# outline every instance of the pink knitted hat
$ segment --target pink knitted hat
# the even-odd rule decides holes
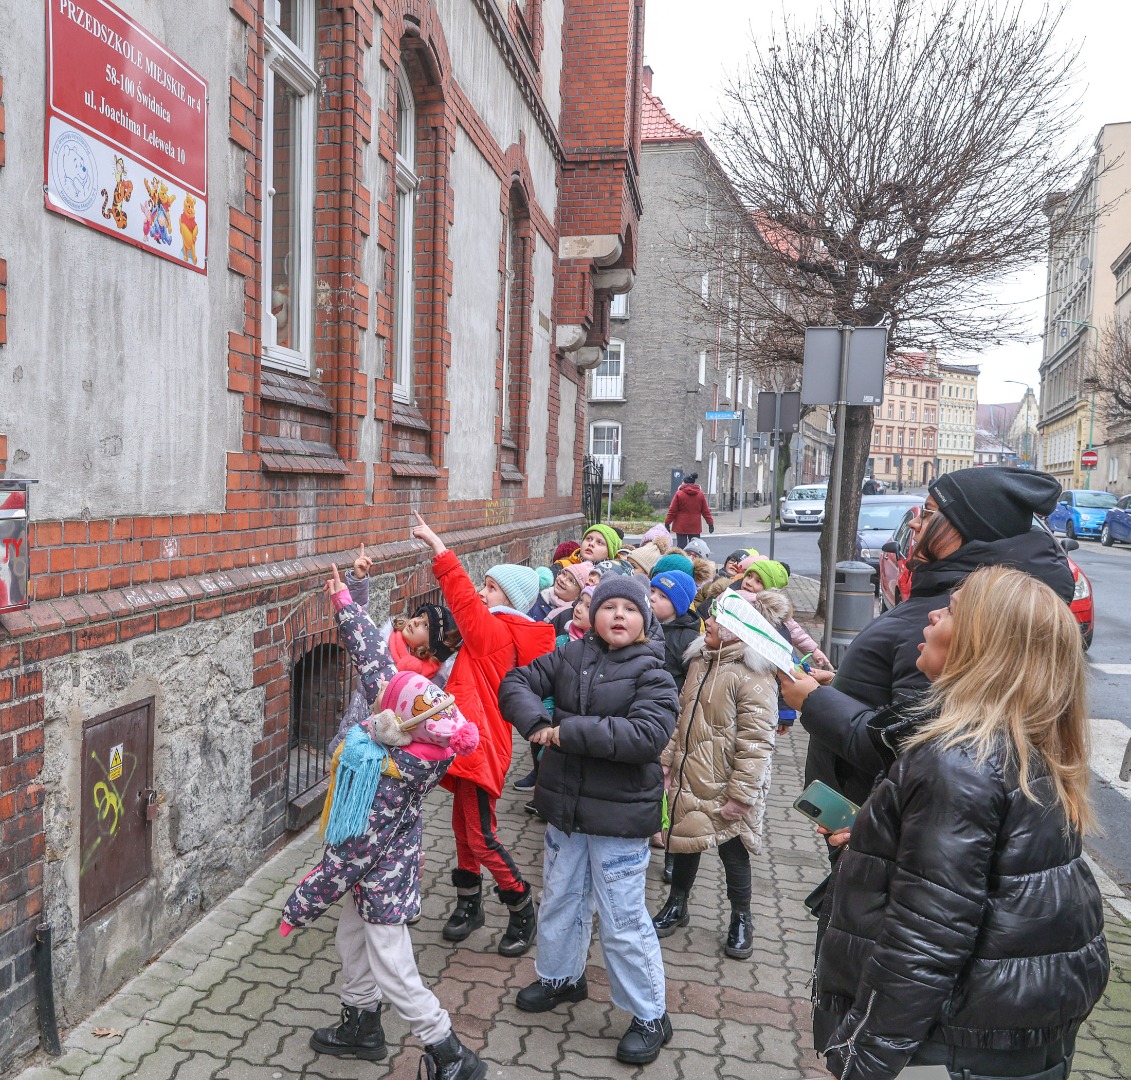
[[[390,709],[397,715],[402,729],[410,732],[413,740],[450,748],[457,754],[471,753],[478,743],[478,728],[465,719],[456,705],[453,697],[416,672],[399,672],[387,684],[380,703],[382,709]]]
[[[593,563],[586,561],[580,561],[563,567],[560,572],[573,574],[578,582],[581,588],[585,588],[588,583],[589,576],[593,569]]]

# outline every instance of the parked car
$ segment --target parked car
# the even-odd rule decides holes
[[[891,540],[883,545],[879,566],[881,612],[889,610],[909,597],[911,586],[910,558],[914,549],[914,537],[909,523],[919,516],[921,507],[911,507],[906,512]],[[1080,627],[1083,647],[1086,652],[1092,644],[1094,633],[1094,602],[1090,580],[1070,555],[1066,555],[1074,580],[1074,592],[1070,608]],[[1079,547],[1078,540],[1067,538],[1061,542],[1067,554]],[[1034,516],[1034,526],[1052,532],[1045,520]]]
[[[1063,531],[1067,538],[1086,537],[1099,538],[1107,510],[1116,505],[1117,497],[1109,492],[1081,489],[1070,489],[1062,492],[1062,497],[1056,508],[1048,517],[1048,525],[1054,531]]]
[[[828,480],[796,486],[779,500],[778,524],[782,530],[787,530],[791,527],[810,526],[819,527],[823,525],[825,503],[828,493]],[[880,489],[878,494],[883,494],[883,485],[877,481]],[[868,477],[862,483],[867,483]]]
[[[876,495],[862,496],[853,558],[870,564],[876,572],[876,594],[880,594],[879,577],[879,566],[883,545],[893,539],[894,535],[903,523],[909,509],[922,506],[924,499],[918,495]]]
[[[882,545],[878,562],[879,603],[882,612],[895,607],[910,595],[910,576],[909,560],[913,547],[914,539],[910,524],[918,518],[921,512],[921,504],[906,508],[891,538]]]
[[[823,524],[826,498],[828,493],[828,483],[819,483],[793,487],[779,503],[779,526],[784,532],[792,527],[807,526],[818,528]]]
[[[1117,542],[1131,543],[1131,494],[1122,498],[1112,507],[1107,510],[1101,527],[1100,542],[1105,546],[1111,546]]]

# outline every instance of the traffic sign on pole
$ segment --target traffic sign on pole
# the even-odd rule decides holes
[[[1093,469],[1097,467],[1099,460],[1099,454],[1093,450],[1089,449],[1082,453],[1080,461],[1083,469]]]

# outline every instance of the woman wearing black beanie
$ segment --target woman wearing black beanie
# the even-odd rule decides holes
[[[1009,566],[1026,572],[1049,585],[1067,604],[1072,598],[1075,583],[1063,550],[1051,534],[1033,523],[1033,515],[1045,516],[1055,508],[1062,487],[1050,474],[1008,467],[976,467],[942,475],[930,483],[928,496],[917,524],[910,598],[876,619],[856,636],[842,659],[832,686],[813,689],[805,696],[801,722],[812,737],[806,761],[806,784],[818,778],[860,805],[867,797],[878,774],[889,768],[894,755],[868,721],[876,711],[918,698],[929,686],[916,664],[929,611],[939,608],[968,574],[982,566]],[[793,705],[786,687],[786,701]]]

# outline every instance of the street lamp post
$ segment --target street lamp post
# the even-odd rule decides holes
[[[1006,379],[1005,382],[1024,386],[1026,391],[1025,402],[1026,409],[1025,416],[1025,428],[1024,459],[1027,466],[1031,468],[1030,437],[1030,399],[1032,392],[1031,385],[1018,380]]]
[[[1094,367],[1093,376],[1098,365],[1100,344],[1100,331],[1095,325],[1088,322],[1066,319],[1055,319],[1056,324],[1065,324],[1089,328],[1095,333]],[[1095,404],[1095,386],[1093,381],[1091,394],[1088,443],[1087,448],[1090,452],[1093,448]],[[1090,482],[1092,469],[1085,469],[1085,489],[1090,488]]]

